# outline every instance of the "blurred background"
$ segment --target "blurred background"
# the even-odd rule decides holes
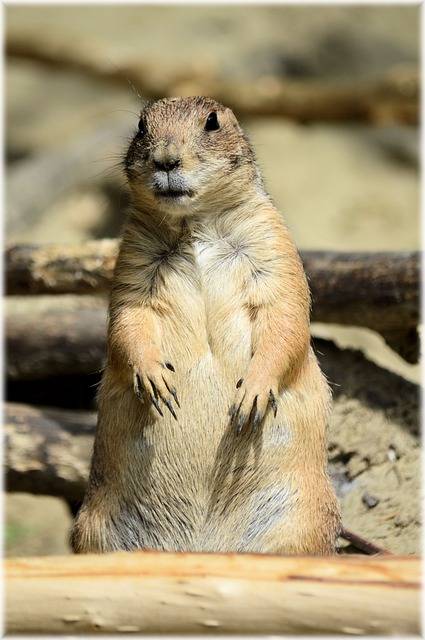
[[[120,163],[134,130],[143,101],[171,95],[207,94],[231,107],[250,136],[269,191],[288,224],[299,249],[322,249],[338,251],[409,251],[419,248],[419,162],[418,100],[420,8],[414,5],[224,5],[220,4],[160,5],[6,5],[5,9],[6,211],[5,242],[40,244],[74,242],[119,235],[128,200]],[[7,555],[66,552],[71,514],[60,499],[11,493],[5,499]],[[409,365],[387,347],[378,335],[366,330],[315,325],[312,333],[319,338],[330,338],[341,347],[351,346],[361,350],[369,359],[413,384],[419,381],[419,365]],[[33,299],[16,298],[7,302],[6,309],[32,310]],[[18,386],[8,386],[11,400],[20,400]]]

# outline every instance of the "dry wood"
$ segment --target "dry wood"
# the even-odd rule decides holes
[[[58,308],[47,313],[34,309],[33,313],[8,312],[6,318],[6,369],[8,380],[32,380],[61,375],[85,375],[101,371],[106,361],[106,336],[107,318],[106,309],[86,309],[70,310]]]
[[[7,634],[23,634],[27,633],[76,635],[84,633],[191,634],[217,633],[266,635],[271,634],[420,634],[420,559],[412,557],[384,557],[367,559],[356,557],[312,558],[225,554],[186,554],[137,552],[82,556],[6,559],[5,564],[5,629]]]
[[[96,422],[96,414],[92,412],[75,411],[33,407],[22,404],[7,403],[4,412],[4,458],[5,488],[9,491],[30,493],[62,497],[69,501],[81,500],[85,490]]]
[[[64,294],[68,293],[83,294],[103,294],[108,293],[118,250],[118,241],[114,239],[101,239],[78,244],[48,245],[10,245],[6,252],[6,293],[10,295],[47,294]]]
[[[418,361],[420,349],[418,327],[420,320],[420,252],[345,253],[312,251],[301,253],[310,285],[313,300],[312,313],[312,321],[367,327],[380,333],[390,347],[411,364]]]
[[[66,43],[59,44],[36,38],[21,38],[15,34],[9,37],[6,44],[7,55],[35,60],[51,65],[76,69],[84,73],[123,83],[123,77],[127,77],[144,97],[154,99],[176,95],[208,95],[233,108],[239,115],[284,116],[305,122],[317,120],[363,120],[380,123],[393,122],[417,123],[419,116],[419,74],[416,67],[398,66],[391,68],[383,78],[373,82],[366,81],[347,84],[313,81],[298,81],[288,78],[283,79],[273,76],[260,77],[256,80],[224,80],[193,70],[170,71],[159,67],[156,61],[130,61],[117,69],[81,46],[77,49]]]
[[[419,322],[420,260],[418,252],[354,253],[306,251],[300,253],[309,279],[313,300],[312,321],[367,327],[380,333],[391,347],[410,363],[417,362],[419,355],[419,339],[417,329]],[[6,252],[6,290],[8,294],[56,293],[103,294],[108,292],[119,244],[114,240],[100,240],[77,245],[39,246],[11,245]],[[11,316],[7,324],[7,344],[17,372],[25,363],[26,343],[37,342],[42,352],[44,335],[48,339],[50,326],[55,326],[60,332],[61,320],[52,316],[33,324],[33,336],[29,336],[24,320]],[[94,325],[88,325],[88,317],[81,321],[75,313],[75,326],[81,328],[81,336],[74,330],[75,350],[82,344],[89,346],[87,331],[103,350],[104,333],[103,318],[93,319]],[[36,357],[44,360],[41,351]],[[55,348],[60,349],[60,337]],[[28,346],[28,358],[33,350]],[[20,356],[14,357],[15,348]],[[100,365],[97,358],[95,368]]]
[[[355,548],[357,553],[361,552],[367,555],[393,555],[388,550],[379,547],[372,542],[357,534],[349,530],[342,526],[340,532],[340,537],[349,542]]]

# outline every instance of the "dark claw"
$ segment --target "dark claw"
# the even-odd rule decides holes
[[[180,408],[180,404],[178,399],[176,389],[174,388],[173,387],[170,391],[171,395],[172,394],[175,401],[178,407],[179,408]]]
[[[278,407],[276,399],[272,390],[270,389],[269,395],[270,397],[270,402],[271,402],[274,413],[274,417],[276,417],[277,413]]]
[[[240,435],[243,425],[245,421],[245,417],[243,414],[239,416],[239,418],[237,426],[237,435]]]
[[[155,407],[161,416],[162,418],[163,416],[163,414],[159,405],[156,399],[151,395],[149,395],[149,397],[152,403]]]
[[[140,378],[139,374],[136,374],[136,379],[137,385],[136,394],[138,399],[141,400],[142,400],[142,387]]]
[[[176,390],[174,387],[170,389],[170,388],[167,382],[163,376],[163,380],[168,390],[172,395],[178,407],[179,408],[180,408],[180,404],[178,398]]]
[[[170,362],[166,361],[164,363],[165,365],[170,371],[175,372],[175,368],[174,367]]]
[[[260,421],[260,414],[256,411],[254,416],[253,423],[252,427],[253,431],[256,431],[258,424]]]
[[[234,405],[232,409],[231,416],[231,423],[233,423],[236,416],[238,410],[236,405]]]
[[[154,397],[157,398],[158,398],[158,393],[156,388],[155,385],[151,379],[149,379],[149,381],[151,385]]]
[[[242,378],[237,382],[236,387],[237,388],[239,389],[243,382],[243,378]]]
[[[177,416],[174,410],[170,400],[166,400],[165,403],[175,420],[177,421]]]

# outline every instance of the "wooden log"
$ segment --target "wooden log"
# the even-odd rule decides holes
[[[92,633],[173,634],[277,634],[362,634],[375,635],[420,634],[420,559],[415,557],[341,558],[287,557],[240,554],[184,554],[156,552],[137,552],[99,555],[6,559],[4,563],[5,589],[5,634],[59,634],[72,635]]]
[[[375,123],[402,122],[411,124],[419,121],[419,70],[414,66],[398,65],[389,69],[387,73],[376,81],[358,81],[345,84],[319,81],[303,81],[286,78],[282,80],[276,76],[265,76],[248,80],[223,79],[185,68],[177,71],[159,67],[157,61],[147,60],[129,61],[118,69],[81,46],[77,51],[67,43],[56,43],[35,37],[21,38],[15,34],[6,41],[6,53],[10,56],[29,59],[60,67],[76,69],[86,74],[122,83],[125,76],[145,98],[155,99],[177,95],[208,95],[233,108],[240,117],[245,115],[268,116],[282,116],[304,122],[319,121],[364,120]]]
[[[31,315],[16,312],[7,314],[6,323],[7,377],[11,380],[32,380],[61,375],[89,374],[101,371],[106,362],[106,339],[107,317],[106,309],[83,309],[74,310],[58,309],[53,312],[34,311]]]
[[[308,276],[313,300],[312,321],[367,327],[380,333],[391,347],[408,362],[415,363],[419,357],[419,338],[417,328],[419,323],[420,263],[419,252],[348,253],[317,251],[302,251],[301,255]],[[40,246],[10,245],[6,252],[6,290],[8,294],[56,293],[103,294],[108,292],[119,244],[116,240],[100,240],[78,245]],[[10,353],[20,344],[24,348],[25,334],[18,335],[18,327],[23,325],[17,318],[11,318],[7,326],[16,327]],[[46,334],[41,322],[33,330]],[[51,318],[47,323],[60,322]]]
[[[16,403],[7,403],[4,412],[4,455],[5,487],[7,491],[24,492],[61,497],[71,502],[81,500],[85,492],[96,421],[96,412],[63,410],[47,408],[38,408]]]
[[[56,294],[87,294],[100,295],[108,293],[119,246],[118,240],[112,239],[101,239],[78,244],[48,245],[9,245],[6,251],[6,294],[11,295]]]
[[[312,321],[367,327],[380,333],[389,346],[409,363],[416,363],[419,358],[420,347],[418,329],[420,318],[420,252],[346,253],[312,251],[300,253],[309,279],[312,297]]]

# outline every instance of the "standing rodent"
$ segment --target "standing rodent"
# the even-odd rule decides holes
[[[232,111],[205,97],[164,99],[147,105],[142,111],[137,132],[125,157],[125,170],[131,190],[132,206],[124,228],[111,291],[108,339],[108,361],[99,392],[99,415],[88,488],[71,536],[75,552],[102,552],[139,549],[218,552],[251,552],[289,554],[334,554],[339,528],[339,507],[328,476],[326,437],[330,405],[329,390],[310,345],[309,326],[310,304],[308,288],[301,262],[285,224],[265,190],[251,148]]]

